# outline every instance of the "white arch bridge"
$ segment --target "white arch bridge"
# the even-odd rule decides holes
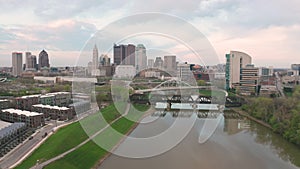
[[[228,95],[227,91],[217,88],[213,86],[193,86],[188,83],[184,81],[173,79],[163,82],[155,87],[151,89],[147,89],[135,90],[135,93],[138,94],[142,94],[151,92],[168,91],[186,90],[191,89],[201,89],[205,90],[220,91],[225,93],[225,97],[229,96]]]

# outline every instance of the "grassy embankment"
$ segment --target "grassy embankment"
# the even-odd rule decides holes
[[[104,127],[106,123],[101,123],[102,120],[98,113],[91,115],[86,118],[82,119],[80,122],[76,122],[60,129],[49,138],[26,159],[22,163],[15,168],[18,169],[22,169],[29,168],[35,165],[37,161],[41,162],[46,161],[78,145],[82,142],[88,138],[88,134],[94,133]],[[115,119],[120,116],[120,115],[115,108],[114,105],[111,105],[100,111],[107,122],[108,123],[112,122]],[[80,123],[84,125],[84,126],[89,126],[86,128],[87,134]],[[83,124],[88,124],[90,125],[85,125]]]
[[[68,168],[69,169],[88,169],[98,164],[100,160],[106,157],[109,152],[105,151],[108,149],[111,150],[114,146],[118,144],[124,135],[128,134],[128,133],[135,125],[137,120],[141,118],[143,114],[139,112],[145,112],[149,107],[145,105],[135,105],[136,111],[131,107],[128,116],[127,114],[128,119],[123,117],[111,125],[112,128],[108,128],[98,135],[93,139],[95,141],[90,141],[81,147],[72,152],[64,157],[52,163],[45,167],[47,169]],[[117,130],[121,135],[112,134],[113,129]],[[106,149],[106,150],[102,148],[94,142],[100,142]]]

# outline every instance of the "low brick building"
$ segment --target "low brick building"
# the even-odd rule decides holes
[[[11,102],[8,100],[0,100],[0,110],[10,108],[11,106]]]
[[[40,95],[29,95],[27,96],[17,97],[15,100],[15,108],[18,109],[30,111],[32,106],[33,105],[38,104],[40,100]]]
[[[4,110],[0,110],[0,119],[4,121],[11,122],[25,122],[28,127],[35,128],[42,126],[45,124],[44,118],[44,114],[35,112],[25,111],[17,109],[2,109]]]
[[[45,118],[49,118],[55,120],[61,120],[59,121],[69,120],[73,118],[74,117],[74,113],[73,113],[72,109],[65,107],[52,106],[50,105],[37,104],[32,106],[32,111],[38,112],[39,113],[43,113]]]

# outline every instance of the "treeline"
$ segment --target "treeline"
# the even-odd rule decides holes
[[[300,86],[297,86],[294,91],[291,97],[285,98],[270,98],[264,97],[252,98],[248,100],[248,103],[243,105],[242,109],[247,112],[252,116],[265,122],[271,125],[272,129],[277,133],[281,135],[286,139],[291,142],[295,144],[300,145]]]

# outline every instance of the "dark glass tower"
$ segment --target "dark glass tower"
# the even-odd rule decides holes
[[[48,53],[44,50],[42,50],[39,55],[39,61],[38,59],[39,64],[38,66],[39,70],[42,68],[46,67],[49,68],[50,66],[49,62]]]

